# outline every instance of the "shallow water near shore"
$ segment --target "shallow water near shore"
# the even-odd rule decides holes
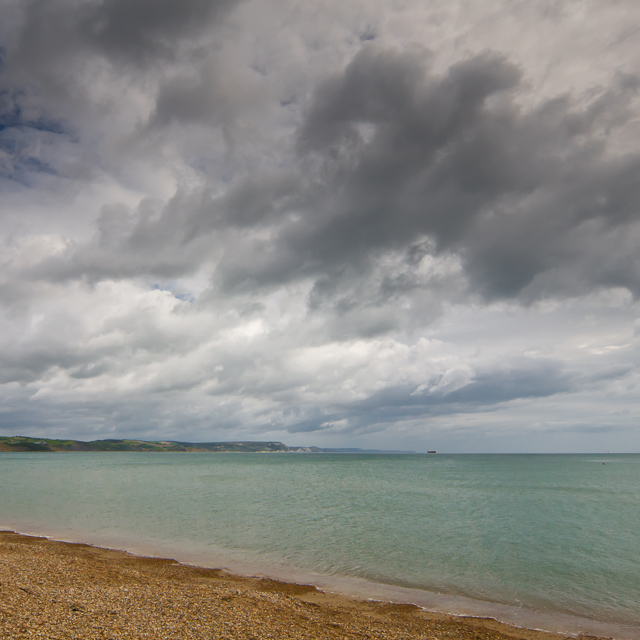
[[[575,633],[579,631],[622,638],[640,637],[640,455],[401,455],[130,453],[0,453],[0,527],[111,546],[247,573],[265,573],[369,597],[410,601],[432,609],[494,617],[525,626]]]

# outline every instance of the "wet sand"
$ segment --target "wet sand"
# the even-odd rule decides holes
[[[463,618],[426,612],[416,606],[366,601],[320,591],[312,586],[287,583],[268,579],[236,576],[217,569],[205,569],[181,564],[173,560],[141,557],[124,552],[0,531],[0,638],[90,639],[236,639],[240,640],[299,639],[510,640],[558,640],[569,636],[516,628],[484,618]],[[580,636],[585,640],[594,636]]]

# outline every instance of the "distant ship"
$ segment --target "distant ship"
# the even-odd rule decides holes
[[[438,453],[434,450],[428,450],[427,453],[429,454],[433,454]]]

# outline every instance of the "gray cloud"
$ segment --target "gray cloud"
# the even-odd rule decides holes
[[[144,65],[174,59],[183,39],[200,36],[236,4],[236,0],[187,0],[177,3],[166,0],[153,1],[149,0],[113,0],[72,2],[68,0],[31,0],[23,4],[19,31],[14,37],[16,44],[7,60],[39,74],[43,67],[75,56],[79,50],[104,56],[113,63]]]
[[[636,260],[617,260],[615,272],[598,273],[599,256],[589,254],[602,239],[601,231],[636,225],[639,196],[637,179],[640,157],[637,153],[612,156],[605,136],[630,119],[638,86],[635,78],[624,78],[585,108],[574,105],[568,97],[548,100],[527,112],[515,103],[520,73],[502,57],[486,53],[454,66],[442,77],[428,76],[425,61],[415,54],[401,54],[365,47],[344,72],[319,90],[299,134],[301,148],[321,160],[324,173],[332,176],[326,193],[332,204],[330,211],[299,240],[300,251],[313,252],[329,261],[344,260],[360,252],[401,245],[420,233],[435,238],[437,249],[460,252],[473,287],[490,297],[518,295],[539,276],[551,270],[577,270],[591,279],[586,285],[602,284],[637,287]],[[578,248],[572,238],[577,232],[587,236]]]
[[[2,7],[0,97],[0,397],[5,406],[0,429],[88,435],[130,435],[206,439],[309,437],[303,444],[389,444],[402,432],[413,449],[431,428],[461,434],[471,423],[493,442],[491,420],[511,421],[513,443],[519,431],[565,434],[624,423],[625,434],[632,419],[613,413],[618,404],[632,414],[637,389],[637,299],[639,288],[640,139],[636,122],[639,83],[627,39],[632,19],[619,17],[624,3],[599,8],[575,27],[572,4],[550,14],[546,3],[514,7],[499,0],[465,6],[470,20],[458,23],[456,3],[409,3],[402,12],[376,1],[318,9],[286,3],[189,0],[185,2],[33,0]],[[542,45],[531,32],[550,34]]]
[[[167,0],[106,0],[96,5],[89,5],[81,15],[78,25],[88,43],[95,47],[103,50],[109,57],[142,63],[152,61],[157,62],[159,57],[173,57],[176,53],[176,40],[201,34],[217,19],[237,3],[237,0],[189,0],[177,3]]]
[[[579,386],[579,376],[562,370],[561,364],[557,362],[534,360],[528,362],[524,360],[507,367],[503,366],[477,373],[473,378],[450,390],[439,391],[438,384],[444,376],[437,376],[428,384],[417,388],[413,385],[390,386],[374,393],[363,400],[335,408],[332,412],[294,423],[287,429],[293,433],[323,430],[328,422],[347,419],[349,425],[344,427],[344,431],[356,431],[367,427],[374,428],[403,420],[417,418],[427,419],[431,416],[447,414],[474,413],[491,410],[498,404],[524,398],[542,398],[573,391]]]

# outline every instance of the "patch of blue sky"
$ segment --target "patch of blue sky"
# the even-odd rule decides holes
[[[34,146],[32,141],[15,128],[0,130],[0,152],[4,152],[5,160],[0,166],[0,176],[27,186],[31,185],[34,175],[46,174],[55,176],[59,173],[49,162],[39,157],[39,153],[34,152]]]
[[[57,176],[58,172],[53,161],[57,155],[51,152],[52,147],[61,142],[73,142],[66,132],[62,122],[40,116],[35,118],[26,116],[16,100],[16,96],[6,92],[0,92],[0,151],[5,159],[0,165],[0,176],[30,187],[34,178],[39,175]]]
[[[28,91],[25,89],[14,90],[0,89],[0,131],[13,128],[26,128],[38,131],[43,131],[58,134],[64,134],[66,131],[62,121],[47,117],[41,113],[35,117],[26,113],[21,104],[28,95]]]
[[[196,298],[191,292],[182,289],[174,284],[165,284],[163,285],[156,283],[151,286],[151,290],[167,291],[171,293],[175,298],[181,301],[191,303],[195,302]]]
[[[190,293],[175,293],[174,291],[174,297],[184,302],[192,303],[195,302],[195,297]]]
[[[22,119],[20,109],[16,109],[8,113],[0,113],[0,131],[11,129],[30,129],[36,131],[58,134],[64,134],[65,131],[61,124],[52,120],[48,120],[44,118],[33,120]]]

